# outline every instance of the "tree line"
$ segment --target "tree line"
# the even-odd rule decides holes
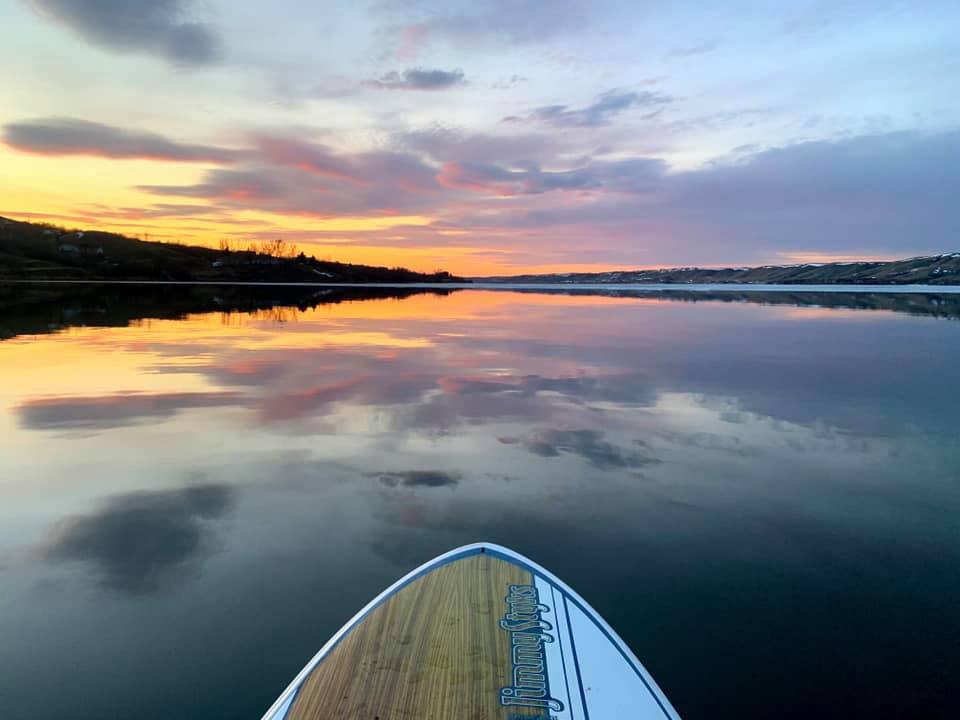
[[[228,238],[220,238],[219,243],[219,250],[226,253],[243,252],[285,259],[291,259],[303,255],[296,244],[278,238],[276,239],[249,242],[245,246],[239,242]]]

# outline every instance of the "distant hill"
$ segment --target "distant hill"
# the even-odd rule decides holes
[[[444,272],[425,274],[401,268],[374,267],[318,260],[295,251],[292,247],[279,242],[262,244],[259,250],[219,250],[206,247],[143,241],[108,232],[67,230],[50,225],[15,221],[0,216],[0,280],[134,280],[337,283],[370,283],[454,282],[463,280]]]
[[[937,285],[960,285],[960,252],[885,262],[851,262],[773,266],[723,268],[719,269],[697,268],[684,268],[653,270],[630,270],[593,273],[536,274],[473,279],[492,282],[570,284],[707,284],[720,283],[743,284],[782,284],[786,285],[809,284],[896,285],[914,284]]]

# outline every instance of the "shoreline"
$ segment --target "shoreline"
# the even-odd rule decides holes
[[[960,294],[960,285],[932,285],[804,284],[672,283],[619,284],[609,283],[500,283],[488,282],[466,283],[394,283],[266,282],[216,281],[115,280],[68,280],[13,279],[0,280],[0,284],[33,285],[141,285],[204,286],[342,288],[408,288],[499,291],[524,290],[564,291],[649,292],[677,291],[692,292],[811,292],[910,294]]]

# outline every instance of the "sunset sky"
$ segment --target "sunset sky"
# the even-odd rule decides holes
[[[0,215],[215,246],[222,237],[241,242],[281,237],[320,257],[472,274],[681,265],[736,265],[915,255],[960,250],[960,4],[953,0],[800,0],[791,3],[589,0],[372,0],[353,3],[312,0],[4,0],[0,5],[4,58],[0,74]]]

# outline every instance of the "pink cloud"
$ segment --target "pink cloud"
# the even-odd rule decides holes
[[[399,60],[406,61],[416,59],[427,43],[429,38],[429,26],[422,23],[417,23],[404,26],[400,31],[397,45],[394,51],[394,56]]]

